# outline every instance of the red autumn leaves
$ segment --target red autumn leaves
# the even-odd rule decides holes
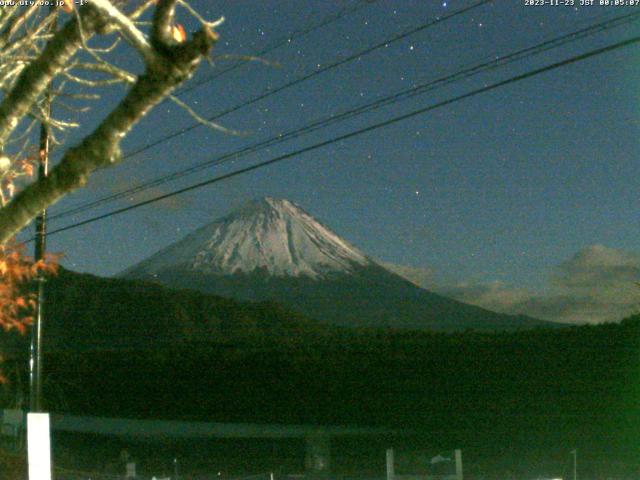
[[[41,275],[56,274],[58,266],[57,256],[52,255],[43,260],[35,262],[31,258],[24,255],[24,245],[11,245],[9,246],[0,246],[0,326],[6,331],[14,329],[23,334],[28,326],[33,323],[36,295],[31,285],[32,281]]]

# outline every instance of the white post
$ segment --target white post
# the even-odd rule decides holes
[[[136,473],[136,463],[132,461],[126,462],[126,466],[125,479],[134,478],[136,478],[137,474]]]
[[[394,480],[395,478],[394,465],[394,452],[393,448],[390,448],[386,450],[386,464],[387,476],[387,480]]]
[[[461,450],[456,448],[455,453],[456,475],[456,480],[463,480],[463,472],[462,457]]]
[[[51,480],[51,464],[50,441],[50,421],[48,413],[27,413],[27,438],[28,460],[29,480]]]

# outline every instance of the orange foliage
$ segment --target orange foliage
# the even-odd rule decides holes
[[[44,260],[35,261],[24,254],[24,245],[11,242],[0,246],[0,327],[6,331],[15,330],[21,334],[25,334],[28,327],[33,323],[37,296],[31,282],[39,277],[57,273],[59,255],[47,254]],[[0,196],[3,205],[13,196],[16,190],[16,181],[22,177],[32,177],[36,166],[44,152],[31,149],[33,153],[29,156],[14,159],[10,169],[2,175],[0,182]],[[0,371],[0,384],[5,383],[6,379]]]
[[[16,181],[24,177],[32,177],[35,172],[35,167],[37,163],[38,153],[22,158],[13,160],[11,167],[8,171],[2,174],[2,178],[0,182],[0,195],[3,201],[3,204],[13,197],[16,191]]]
[[[58,255],[49,255],[43,260],[34,262],[32,258],[24,255],[24,245],[13,244],[0,246],[0,327],[6,331],[14,329],[23,335],[26,331],[27,327],[33,323],[33,315],[36,303],[36,293],[29,287],[29,283],[41,275],[56,274],[58,266]]]
[[[183,25],[179,24],[177,24],[172,26],[172,35],[175,41],[179,43],[183,42],[187,39],[187,35]]]
[[[74,4],[73,0],[65,0],[59,4],[60,7],[65,13],[70,14],[72,13],[74,8]]]

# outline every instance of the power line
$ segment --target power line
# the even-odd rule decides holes
[[[283,37],[268,47],[250,56],[250,57],[259,58],[279,48],[292,42],[297,39],[333,23],[375,2],[377,0],[361,0],[350,7],[345,6],[335,14],[330,14],[318,23],[302,29],[293,32]],[[248,60],[242,60],[206,78],[184,87],[175,93],[176,96],[180,96],[193,90],[206,83],[208,83],[246,64]],[[128,158],[156,145],[145,146],[138,150],[125,154],[123,158]],[[219,116],[226,115],[227,112],[223,112]],[[185,130],[185,132],[178,133],[177,135],[184,133],[189,130]]]
[[[336,115],[329,115],[304,126],[289,131],[221,156],[158,178],[85,204],[76,206],[50,217],[56,219],[79,213],[116,200],[183,177],[202,170],[213,165],[218,165],[238,158],[245,155],[283,142],[345,120],[417,95],[423,94],[444,86],[544,52],[571,42],[582,39],[605,30],[629,23],[640,17],[640,12],[636,12],[609,19],[520,50],[501,56],[490,61],[474,65],[465,69],[414,87],[409,88],[385,97],[348,110]]]
[[[251,56],[259,58],[270,53],[275,50],[292,42],[297,39],[324,27],[341,19],[352,13],[354,13],[364,7],[370,5],[373,1],[365,0],[361,0],[350,7],[345,6],[336,13],[329,15],[319,22],[306,28],[295,31],[281,38],[268,47]],[[240,61],[206,78],[191,84],[181,89],[176,94],[178,96],[189,92],[226,74],[246,64],[246,61]]]
[[[101,220],[184,193],[253,171],[321,148],[366,133],[391,125],[481,94],[575,63],[640,42],[640,35],[600,48],[514,76],[509,78],[436,103],[348,133],[296,150],[250,166],[179,189],[169,193],[165,194],[79,222],[56,229],[48,233],[48,236],[89,224]]]
[[[336,61],[310,73],[297,78],[272,90],[269,90],[259,95],[207,118],[210,121],[214,121],[220,118],[292,87],[300,84],[328,71],[332,70],[376,51],[398,41],[425,30],[435,25],[446,21],[466,13],[494,1],[495,0],[481,0],[469,6],[462,8],[442,17],[438,17],[428,22],[391,37],[383,41],[358,52]],[[195,122],[190,125],[161,138],[136,149],[123,155],[123,159],[129,158],[149,149],[179,136],[203,125],[201,122]]]

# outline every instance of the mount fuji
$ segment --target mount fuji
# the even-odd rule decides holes
[[[258,201],[251,202],[241,209],[224,218],[203,227],[127,271],[129,275],[158,275],[165,270],[178,268],[205,274],[223,275],[248,274],[260,271],[276,277],[306,277],[314,279],[321,278],[333,272],[350,273],[357,267],[373,264],[364,254],[343,240],[300,208],[287,200],[278,200],[267,197]]]
[[[203,292],[245,300],[278,302],[319,321],[350,327],[379,327],[447,331],[472,329],[485,330],[507,330],[555,325],[528,317],[500,314],[434,294],[389,271],[315,219],[300,207],[289,201],[267,197],[247,204],[242,208],[199,229],[123,272],[122,277],[151,280],[171,287],[195,289]]]

